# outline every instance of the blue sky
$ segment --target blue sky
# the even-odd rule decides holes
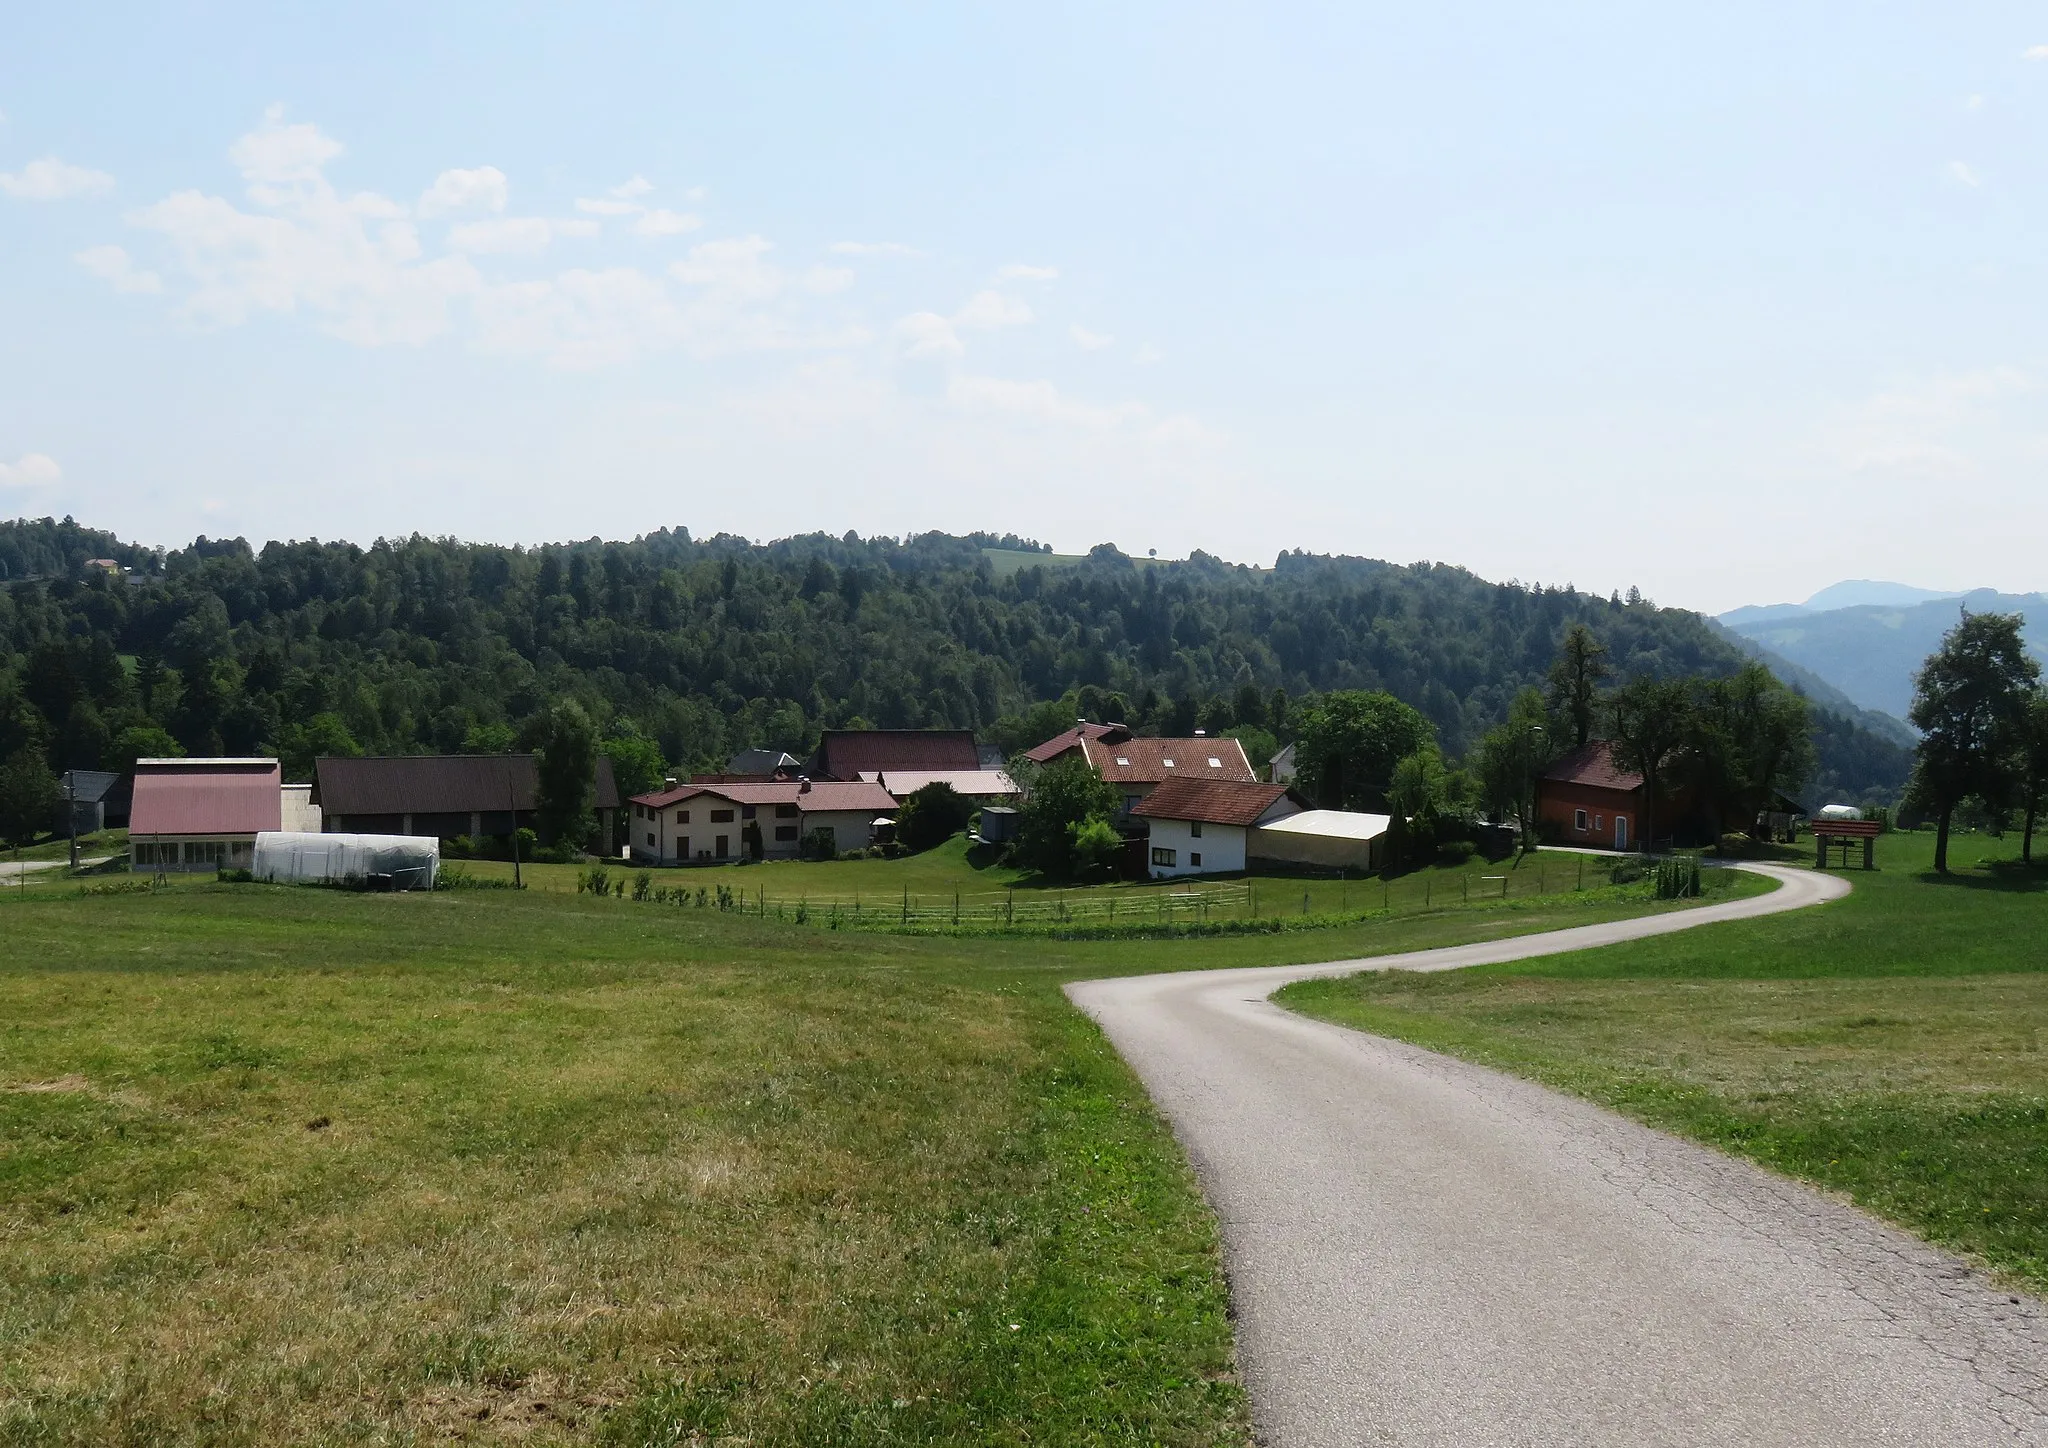
[[[437,533],[515,542],[645,532],[1012,530],[1055,543],[1266,562],[1286,547],[1456,562],[1490,577],[1620,588],[1706,610],[1803,596],[1839,576],[1888,576],[1937,587],[2048,588],[2043,237],[2048,208],[2048,18],[2016,5],[1783,7],[1232,6],[718,7],[204,6],[17,11],[0,48],[0,515],[64,513],[145,541]]]

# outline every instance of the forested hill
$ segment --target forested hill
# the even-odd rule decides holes
[[[906,541],[806,535],[759,546],[727,535],[696,541],[685,530],[521,549],[418,538],[370,545],[205,540],[162,554],[65,521],[0,523],[0,752],[38,735],[55,764],[86,763],[126,727],[155,722],[193,753],[280,751],[293,763],[313,749],[353,745],[372,752],[450,752],[504,738],[555,696],[577,696],[606,728],[641,730],[679,767],[709,767],[740,746],[767,745],[803,754],[828,725],[967,726],[1011,748],[1028,742],[1056,701],[1165,730],[1270,722],[1275,689],[1293,698],[1336,688],[1385,688],[1425,713],[1455,755],[1501,718],[1518,688],[1541,682],[1565,627],[1583,621],[1605,642],[1618,675],[1732,672],[1743,656],[1693,613],[1547,587],[1489,583],[1457,567],[1285,554],[1269,570],[1230,565],[1200,553],[1181,563],[1131,559],[1105,545],[1071,562],[1015,537],[926,535]],[[1838,714],[1821,714],[1822,788],[1834,792],[1896,789],[1906,773],[1905,753]],[[136,570],[122,579],[87,564],[108,557]]]

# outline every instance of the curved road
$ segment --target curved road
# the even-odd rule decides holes
[[[1841,877],[1758,865],[1782,885],[1767,896],[1615,923],[1365,961],[1179,974],[1079,983],[1068,994],[1103,1027],[1174,1125],[1220,1218],[1242,1364],[1261,1444],[1294,1445],[1628,1445],[2048,1445],[2048,1311],[2031,1298],[2014,1298],[1955,1260],[1849,1207],[1756,1168],[1520,1079],[1283,1011],[1265,997],[1290,981],[1369,969],[1443,970],[1604,945],[1827,902],[1848,892]]]

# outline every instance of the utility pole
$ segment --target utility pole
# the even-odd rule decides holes
[[[519,847],[516,802],[516,797],[508,780],[508,805],[510,814],[511,830],[510,836],[515,870],[515,890],[523,890]]]
[[[75,795],[76,769],[66,770],[67,831],[69,838],[69,864],[71,872],[75,875],[79,866],[78,846],[76,832]]]

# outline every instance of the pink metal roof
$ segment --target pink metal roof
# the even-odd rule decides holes
[[[278,830],[282,827],[281,778],[279,762],[267,759],[137,761],[129,827],[132,838],[154,835],[239,835]]]

